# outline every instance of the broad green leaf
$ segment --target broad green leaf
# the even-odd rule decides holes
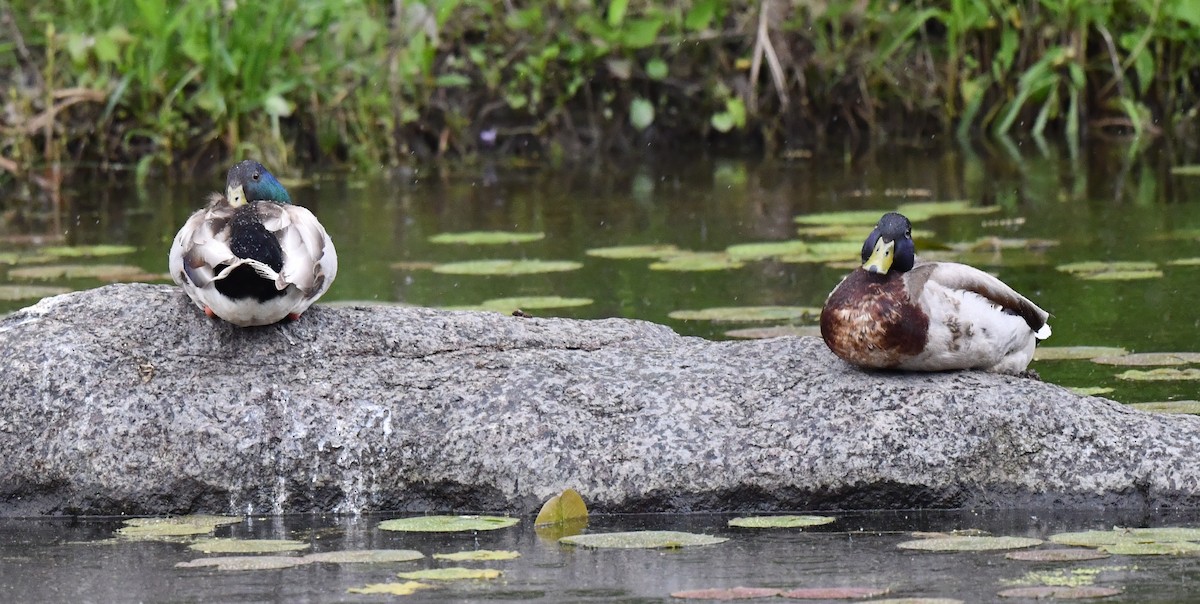
[[[800,515],[780,515],[774,516],[741,517],[729,520],[728,525],[732,527],[747,528],[802,528],[829,524],[835,522],[836,518],[828,516]]]
[[[587,506],[581,496],[576,490],[568,488],[561,493],[552,497],[543,505],[535,519],[535,526],[545,526],[563,524],[574,521],[586,520],[588,516]]]
[[[397,573],[398,578],[413,580],[430,580],[445,581],[494,579],[500,577],[502,572],[495,569],[477,569],[458,567],[447,567]]]
[[[708,535],[671,531],[629,531],[629,532],[595,533],[565,537],[559,540],[563,544],[604,549],[612,548],[621,549],[667,549],[718,544],[727,541],[727,539]]]
[[[416,532],[454,532],[495,530],[515,526],[520,520],[516,518],[506,517],[466,515],[455,516],[444,515],[431,515],[389,520],[380,523],[377,527],[382,530]]]

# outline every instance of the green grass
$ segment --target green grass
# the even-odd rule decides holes
[[[374,169],[422,158],[471,155],[486,147],[553,158],[633,148],[637,142],[728,141],[781,151],[785,140],[835,141],[851,137],[1055,133],[1076,142],[1089,131],[1144,137],[1190,124],[1200,93],[1200,4],[1189,0],[989,0],[949,0],[792,3],[737,0],[613,0],[606,2],[451,0],[394,3],[335,0],[267,2],[136,0],[60,0],[52,3],[0,0],[12,23],[0,38],[0,79],[10,111],[0,136],[0,175],[54,163],[126,165],[145,176],[155,169],[221,171],[231,156],[253,155],[282,172],[303,164],[332,163]]]

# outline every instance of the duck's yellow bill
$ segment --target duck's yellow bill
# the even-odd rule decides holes
[[[236,207],[247,203],[244,192],[244,187],[240,185],[234,188],[227,188],[226,199],[231,206]]]
[[[871,255],[863,265],[863,269],[869,272],[882,274],[886,274],[890,269],[892,265],[894,257],[894,253],[895,241],[885,241],[881,236],[877,241]]]

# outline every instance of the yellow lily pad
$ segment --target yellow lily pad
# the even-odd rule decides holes
[[[696,310],[679,310],[668,313],[669,317],[678,320],[685,320],[723,322],[763,322],[796,320],[819,317],[821,309],[813,307],[783,306],[748,306],[746,307],[718,307]]]
[[[994,536],[956,536],[954,537],[921,539],[903,542],[896,546],[903,549],[946,552],[949,551],[982,551],[1027,548],[1039,545],[1044,541],[1034,538]]]
[[[527,296],[521,297],[498,298],[485,301],[479,305],[479,310],[488,310],[505,313],[518,309],[526,310],[564,308],[584,306],[592,304],[593,300],[589,298],[567,298],[559,296]]]
[[[0,285],[0,301],[14,301],[40,299],[46,297],[58,295],[72,291],[70,288],[53,286],[29,285],[9,285]]]
[[[483,260],[447,263],[438,265],[433,268],[433,272],[443,274],[468,275],[497,275],[504,276],[547,273],[573,271],[582,268],[582,263],[570,261],[531,260],[500,259],[502,260]]]
[[[225,571],[258,570],[272,570],[299,566],[309,562],[302,557],[276,556],[223,556],[219,557],[208,557],[175,564],[175,568],[187,568],[214,567],[218,570]]]
[[[1200,401],[1196,400],[1178,400],[1176,401],[1161,401],[1137,403],[1128,404],[1130,407],[1142,411],[1158,413],[1172,413],[1200,415]]]
[[[1078,395],[1083,396],[1097,396],[1112,393],[1116,389],[1109,387],[1068,387],[1069,390]]]
[[[727,541],[727,539],[708,535],[671,531],[630,531],[626,532],[596,533],[563,537],[558,542],[570,545],[601,549],[667,549],[718,544]]]
[[[1092,362],[1100,364],[1123,366],[1157,366],[1180,365],[1200,363],[1200,353],[1190,352],[1159,353],[1154,352],[1148,353],[1139,353],[1111,356],[1102,356],[1091,358]]]
[[[521,243],[537,241],[545,238],[545,234],[541,232],[475,231],[443,233],[430,237],[429,242],[437,244],[491,245]]]
[[[568,488],[561,493],[552,497],[543,505],[535,519],[535,527],[565,524],[569,522],[585,520],[588,518],[588,509],[580,494],[576,490]]]
[[[462,561],[501,561],[519,558],[521,555],[518,551],[502,550],[473,550],[445,554],[439,553],[433,554],[433,558],[437,559],[461,562]]]
[[[458,567],[448,567],[397,573],[399,578],[413,580],[430,580],[445,581],[468,580],[483,580],[499,578],[502,574],[500,570],[493,569],[478,569]]]
[[[431,515],[389,520],[380,523],[377,528],[384,530],[411,532],[455,532],[495,530],[515,526],[520,520],[516,518],[508,517],[465,515],[454,516],[450,515]]]
[[[799,528],[823,525],[832,523],[836,521],[836,517],[809,515],[780,515],[776,516],[763,516],[735,518],[728,521],[728,526],[742,528]]]
[[[378,550],[349,550],[314,553],[303,556],[304,561],[312,563],[330,563],[343,564],[404,562],[424,559],[424,554],[414,550],[380,549]]]
[[[408,581],[401,583],[384,583],[368,584],[364,587],[358,588],[348,588],[349,593],[369,595],[396,595],[400,596],[411,595],[422,589],[429,589],[434,587],[433,585],[414,581]]]
[[[787,241],[778,241],[738,244],[726,248],[726,253],[736,260],[759,260],[774,257],[798,254],[802,254],[808,250],[808,245],[805,241],[793,240]]]
[[[1035,349],[1034,361],[1067,360],[1087,360],[1099,357],[1117,357],[1129,354],[1128,350],[1120,347],[1088,346],[1040,346]]]
[[[1196,368],[1177,369],[1173,368],[1159,368],[1150,370],[1129,370],[1115,375],[1119,379],[1130,381],[1189,381],[1200,380],[1200,369]]]
[[[680,250],[674,245],[665,244],[661,245],[634,245],[609,247],[589,249],[585,253],[589,256],[611,259],[659,259],[678,254]]]
[[[649,269],[659,271],[692,272],[730,270],[743,267],[744,263],[731,257],[723,252],[681,252],[664,258],[649,265]]]
[[[206,553],[266,553],[294,551],[310,548],[310,544],[294,540],[278,539],[249,539],[216,538],[202,540],[189,546],[188,548]]]

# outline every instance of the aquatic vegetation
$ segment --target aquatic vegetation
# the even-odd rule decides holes
[[[103,281],[121,281],[160,280],[170,278],[164,275],[151,274],[139,267],[128,265],[100,264],[64,264],[58,265],[29,266],[11,269],[8,274],[10,278],[19,279],[42,280],[69,279],[95,279]]]
[[[528,310],[563,308],[585,306],[592,304],[593,300],[589,298],[567,298],[559,296],[526,296],[522,297],[499,298],[487,300],[479,305],[480,309],[507,313],[517,309]]]
[[[719,544],[729,539],[707,535],[673,531],[628,531],[626,532],[594,533],[560,538],[559,542],[570,545],[601,549],[666,549]]]
[[[58,246],[41,248],[38,250],[39,254],[62,258],[72,258],[106,256],[130,254],[137,251],[137,247],[126,245],[100,244],[102,245],[78,246]]]
[[[510,517],[463,515],[429,515],[383,521],[377,526],[381,530],[415,532],[452,532],[496,530],[513,526],[519,523],[519,519]]]
[[[125,526],[115,531],[119,537],[130,539],[154,539],[170,537],[203,535],[212,533],[217,527],[227,525],[240,523],[244,520],[241,516],[187,515],[174,517],[133,518],[124,521]]]
[[[1121,366],[1163,366],[1193,364],[1200,363],[1200,353],[1190,352],[1150,352],[1140,353],[1098,356],[1090,359],[1093,363]]]
[[[725,253],[735,260],[759,260],[774,257],[801,254],[808,250],[809,244],[803,241],[793,240],[789,241],[779,241],[739,244],[727,247]]]
[[[306,549],[312,546],[305,542],[283,539],[249,539],[216,538],[212,539],[205,539],[192,544],[188,548],[206,553],[264,553],[294,551]]]
[[[1068,273],[1080,278],[1090,280],[1131,280],[1160,278],[1164,275],[1158,268],[1156,263],[1147,261],[1087,261],[1060,265],[1056,267],[1059,271]]]
[[[572,261],[530,260],[515,260],[500,259],[496,260],[481,260],[446,263],[434,266],[432,270],[436,273],[460,275],[502,275],[506,276],[558,272],[573,271],[583,267],[582,263]]]
[[[715,588],[677,591],[671,593],[671,597],[679,599],[718,600],[740,600],[775,597],[781,595],[781,590],[773,588],[732,587],[734,588]]]
[[[1004,598],[1041,599],[1078,599],[1103,598],[1121,594],[1122,589],[1097,586],[1077,586],[1073,587],[1053,586],[1032,586],[1005,589],[996,594]]]
[[[586,521],[588,517],[588,509],[582,497],[576,490],[568,488],[561,493],[550,498],[544,503],[536,517],[534,523],[535,527],[566,524],[572,522]]]
[[[921,539],[903,542],[897,545],[898,548],[905,549],[946,552],[951,551],[984,551],[1025,548],[1040,545],[1043,541],[1035,538],[992,536],[954,536],[950,537]]]
[[[368,584],[364,587],[347,589],[349,593],[369,595],[394,595],[401,596],[412,595],[420,590],[433,588],[436,586],[416,581],[408,581],[401,583],[386,583]]]
[[[1035,350],[1034,361],[1069,360],[1087,360],[1099,357],[1117,357],[1129,354],[1127,349],[1119,347],[1089,346],[1038,346]]]
[[[653,244],[649,245],[631,245],[588,249],[585,253],[589,256],[611,259],[660,259],[678,254],[680,250],[676,246],[667,244]]]
[[[836,521],[836,517],[808,515],[779,515],[775,516],[763,516],[734,518],[728,521],[729,527],[748,528],[799,528],[823,525],[832,523]]]
[[[1200,415],[1200,401],[1196,400],[1177,400],[1173,401],[1160,401],[1136,403],[1129,404],[1129,406],[1135,409],[1148,412],[1163,413],[1174,413]]]
[[[541,240],[545,238],[545,234],[541,232],[475,231],[468,232],[444,233],[429,237],[430,243],[443,244],[486,245],[516,244]]]
[[[34,285],[22,285],[0,284],[0,301],[9,301],[30,300],[63,294],[72,291],[70,288],[54,286]]]
[[[300,558],[306,563],[324,563],[347,564],[404,562],[417,560],[425,558],[423,553],[413,550],[379,549],[377,550],[352,550],[332,551],[307,554]]]
[[[699,271],[716,271],[736,269],[743,267],[744,263],[740,260],[734,258],[723,252],[703,252],[682,251],[663,257],[659,261],[650,264],[649,269],[659,271],[678,271],[682,272]]]
[[[1130,381],[1180,381],[1187,380],[1189,381],[1200,380],[1200,369],[1196,368],[1177,369],[1173,368],[1159,368],[1150,370],[1129,370],[1115,375],[1118,379]]]
[[[175,568],[197,568],[214,567],[217,571],[273,570],[299,566],[308,563],[303,557],[295,556],[223,556],[221,557],[208,557],[175,564]]]
[[[673,319],[688,321],[740,322],[763,322],[811,319],[820,315],[820,309],[812,307],[772,306],[748,306],[746,307],[718,307],[696,310],[679,310],[670,312],[668,316]]]
[[[885,589],[868,587],[810,587],[782,591],[779,595],[784,598],[808,600],[826,600],[870,598],[886,594],[889,590]]]
[[[1068,389],[1081,396],[1096,396],[1109,394],[1115,391],[1115,389],[1111,387],[1069,387]]]
[[[397,573],[399,578],[413,580],[457,581],[461,580],[485,580],[498,578],[502,575],[501,571],[494,569],[477,569],[458,567],[447,567]]]
[[[1050,536],[1050,541],[1060,544],[1093,547],[1112,554],[1131,555],[1174,555],[1200,552],[1200,529],[1181,527],[1139,528],[1118,528],[1108,531],[1088,531],[1061,533]]]
[[[1015,551],[1006,553],[1004,557],[1014,560],[1042,562],[1054,562],[1083,561],[1109,558],[1110,554],[1092,549],[1080,548],[1052,548],[1050,549],[1038,549]]]
[[[521,555],[518,551],[502,550],[472,550],[452,553],[439,553],[433,554],[433,558],[441,560],[446,560],[459,562],[464,561],[501,561],[519,558]]]

